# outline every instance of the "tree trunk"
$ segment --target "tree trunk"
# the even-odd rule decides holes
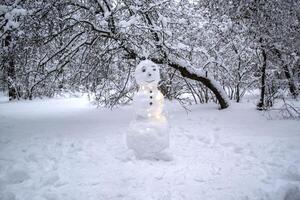
[[[261,88],[260,88],[261,90],[259,103],[257,105],[257,109],[260,110],[264,110],[265,108],[265,98],[266,82],[266,64],[267,56],[264,48],[262,48],[262,58],[261,75]]]
[[[293,73],[292,72],[287,64],[285,64],[284,54],[281,53],[281,51],[275,48],[275,52],[280,60],[281,60],[283,68],[283,72],[284,72],[286,79],[287,77],[290,92],[293,96],[294,98],[298,98],[297,97],[299,93],[298,89],[296,85],[293,77]]]
[[[5,61],[4,65],[7,72],[7,80],[6,80],[8,87],[8,92],[9,100],[13,100],[18,98],[18,96],[15,83],[16,77],[15,67],[13,57],[10,46],[12,41],[12,38],[10,33],[8,33],[5,38],[4,41],[4,45],[8,50],[6,63]]]
[[[240,86],[239,82],[236,86],[236,102],[239,103],[240,101]]]
[[[288,83],[290,92],[293,96],[295,98],[297,98],[298,94],[299,94],[298,91],[297,87],[295,85],[291,72],[289,69],[290,68],[286,65],[283,66],[284,73],[287,79],[288,79]]]
[[[235,45],[232,45],[232,47],[235,53],[238,57],[238,62],[237,66],[238,64],[237,71],[237,77],[238,81],[236,85],[235,98],[237,103],[241,102],[240,101],[240,88],[241,76],[240,72],[241,68],[241,58],[237,49]]]
[[[190,79],[195,80],[200,82],[212,91],[216,97],[220,105],[220,109],[224,109],[228,107],[229,105],[229,104],[222,94],[219,87],[218,89],[215,84],[207,77],[203,76],[200,76],[195,73],[193,73],[188,70],[184,67],[176,63],[169,62],[169,65],[180,72],[182,76]]]
[[[240,62],[239,60],[238,69],[238,73],[237,71],[238,75],[238,82],[236,86],[236,102],[239,103],[240,101],[240,96],[241,98],[240,91],[240,85],[241,81],[242,77],[241,79],[240,68]]]

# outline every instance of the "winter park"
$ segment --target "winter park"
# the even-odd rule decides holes
[[[296,0],[126,0],[0,0],[0,200],[300,200],[300,3]]]

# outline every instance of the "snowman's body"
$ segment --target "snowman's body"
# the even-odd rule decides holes
[[[137,67],[135,73],[136,80],[139,85],[139,89],[138,93],[134,96],[133,103],[135,110],[135,118],[130,124],[129,129],[127,133],[127,144],[128,148],[133,149],[135,153],[138,158],[156,158],[164,149],[168,148],[169,144],[169,127],[166,119],[163,113],[163,105],[164,101],[162,93],[158,90],[157,85],[160,79],[158,66],[149,60],[145,60],[140,63]]]

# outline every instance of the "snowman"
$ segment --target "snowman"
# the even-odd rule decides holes
[[[170,160],[171,159],[170,155],[166,153],[166,150],[169,146],[169,126],[166,118],[163,113],[164,97],[157,87],[160,80],[159,68],[156,64],[149,60],[143,60],[137,66],[135,72],[135,79],[140,89],[133,99],[133,105],[135,109],[135,119],[130,123],[126,138],[128,148],[133,150],[137,158],[144,159]]]

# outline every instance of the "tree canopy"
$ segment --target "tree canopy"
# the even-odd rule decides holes
[[[0,33],[2,48],[0,55],[1,68],[0,79],[2,90],[8,91],[11,99],[30,99],[42,96],[53,96],[65,91],[92,92],[99,103],[108,106],[112,106],[131,101],[133,93],[136,89],[133,76],[134,69],[140,60],[150,59],[161,66],[163,79],[159,87],[167,98],[187,102],[203,103],[210,101],[218,102],[221,108],[229,107],[228,98],[239,102],[248,90],[259,89],[261,93],[258,108],[262,109],[271,106],[276,97],[285,91],[297,98],[299,91],[300,63],[299,58],[300,34],[300,4],[295,0],[281,0],[274,2],[263,0],[197,1],[179,0],[96,0],[92,1],[78,0],[21,1],[5,0],[0,7]]]

